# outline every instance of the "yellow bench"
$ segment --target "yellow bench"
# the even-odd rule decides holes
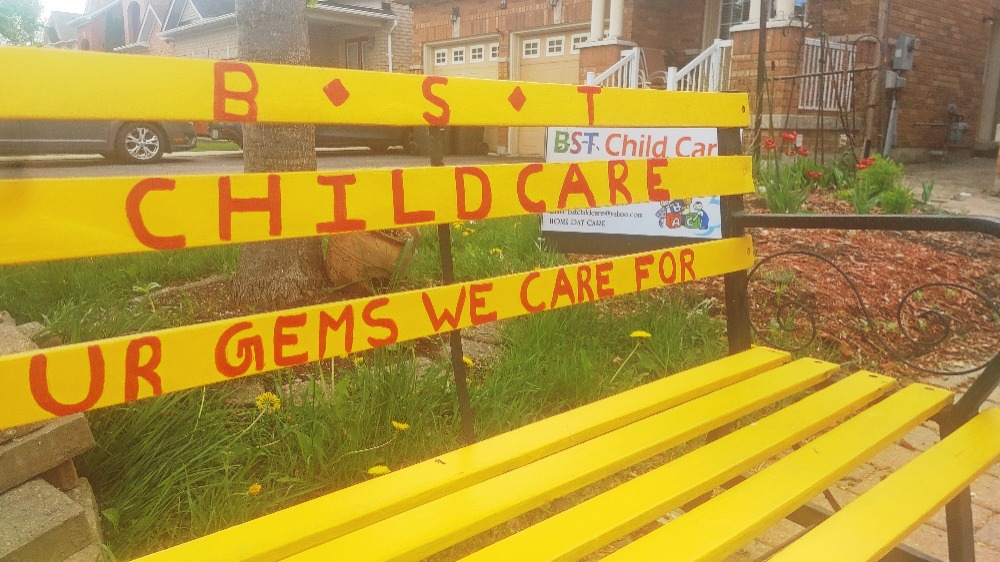
[[[151,561],[419,560],[678,446],[691,444],[689,452],[467,556],[469,560],[576,560],[600,551],[612,560],[722,560],[784,517],[819,520],[810,500],[920,423],[935,418],[948,436],[855,501],[778,552],[774,560],[831,560],[924,559],[896,545],[948,502],[952,559],[971,559],[972,525],[967,485],[1000,457],[1000,411],[975,412],[1000,375],[997,358],[957,406],[950,391],[917,383],[899,389],[893,379],[865,371],[842,376],[837,365],[749,344],[742,289],[755,256],[737,218],[742,194],[752,190],[750,159],[739,155],[691,159],[544,164],[318,173],[0,181],[0,265],[318,235],[342,229],[371,230],[705,195],[721,195],[729,219],[725,239],[446,286],[244,317],[0,358],[0,381],[6,394],[0,429],[173,392],[480,324],[716,275],[726,275],[731,352],[729,356],[144,558]],[[733,131],[749,123],[746,95],[636,91],[385,74],[345,70],[0,48],[0,67],[7,69],[0,118],[229,120],[401,125],[710,127],[727,130],[731,155]],[[687,512],[628,544],[607,547],[681,506]],[[460,302],[469,304],[453,323],[439,312]],[[74,83],[74,92],[42,98],[36,92],[63,92],[63,83]],[[148,95],[132,98],[131,82],[139,79]],[[706,501],[705,495],[724,484],[729,489]],[[235,200],[258,201],[256,208],[231,204]],[[41,220],[52,228],[24,228]],[[384,111],[369,111],[374,98]]]

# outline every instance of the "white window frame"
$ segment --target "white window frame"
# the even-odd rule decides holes
[[[466,60],[466,47],[456,47],[451,50],[451,64],[456,65],[465,64]],[[460,61],[458,57],[459,53],[461,56]]]
[[[469,47],[469,63],[481,63],[485,61],[485,45],[474,45]],[[478,58],[476,54],[478,49]]]
[[[541,39],[532,39],[522,41],[522,58],[529,59],[539,58],[541,53]],[[534,54],[528,54],[529,47],[533,47]]]
[[[548,57],[561,56],[565,55],[565,36],[553,36],[546,38],[546,48],[545,55]],[[558,51],[553,51],[552,49],[554,45],[558,45]]]
[[[490,61],[495,61],[499,60],[500,56],[500,43],[492,43],[488,45],[489,51],[488,56]]]
[[[449,53],[448,49],[436,49],[434,52],[434,60],[435,66],[444,66],[448,64]]]
[[[589,39],[589,33],[579,33],[571,35],[570,50],[570,54],[580,54],[580,45],[587,42]]]

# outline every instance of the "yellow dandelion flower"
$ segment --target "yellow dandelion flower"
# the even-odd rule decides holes
[[[409,424],[403,422],[399,422],[394,420],[391,422],[394,428],[400,431],[405,431],[409,429]]]
[[[248,487],[247,492],[248,496],[258,496],[262,491],[262,485],[259,483],[254,483]]]
[[[453,222],[453,227],[456,229],[461,229],[463,225],[461,222],[455,222],[454,224]]]
[[[466,237],[470,235],[470,231],[467,230],[462,232],[462,235]]]
[[[640,330],[636,330],[631,333],[630,338],[647,339],[652,337],[650,333],[645,331]]]
[[[359,366],[363,364],[364,362],[364,357],[362,356],[356,356],[352,361],[355,366]]]
[[[502,249],[498,248],[493,248],[488,252],[492,255],[496,255],[502,257],[503,252]]]
[[[264,413],[271,413],[280,409],[281,405],[281,400],[273,393],[268,391],[257,395],[255,403],[257,408]]]
[[[374,476],[378,476],[386,474],[391,471],[387,466],[383,465],[377,465],[368,469],[367,472],[370,475]]]
[[[475,365],[473,361],[473,360],[466,356],[463,356],[463,363],[469,367],[471,368]]]

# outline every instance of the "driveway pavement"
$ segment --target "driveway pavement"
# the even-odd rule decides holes
[[[127,165],[115,163],[96,155],[55,155],[20,157],[0,157],[0,179],[78,177],[150,176],[193,174],[212,174],[241,173],[243,169],[242,152],[235,151],[183,152],[166,155],[157,163],[141,165]],[[394,150],[384,154],[377,154],[365,149],[319,149],[317,153],[318,170],[429,166],[429,158],[425,156],[413,156]],[[495,156],[446,156],[445,163],[451,165],[494,164],[532,162],[536,159]]]
[[[934,181],[933,194],[930,202],[946,211],[954,213],[991,216],[1000,218],[1000,197],[990,194],[994,184],[996,160],[992,158],[968,158],[945,162],[939,162],[904,165],[905,184],[911,188],[919,199],[922,182]]]

